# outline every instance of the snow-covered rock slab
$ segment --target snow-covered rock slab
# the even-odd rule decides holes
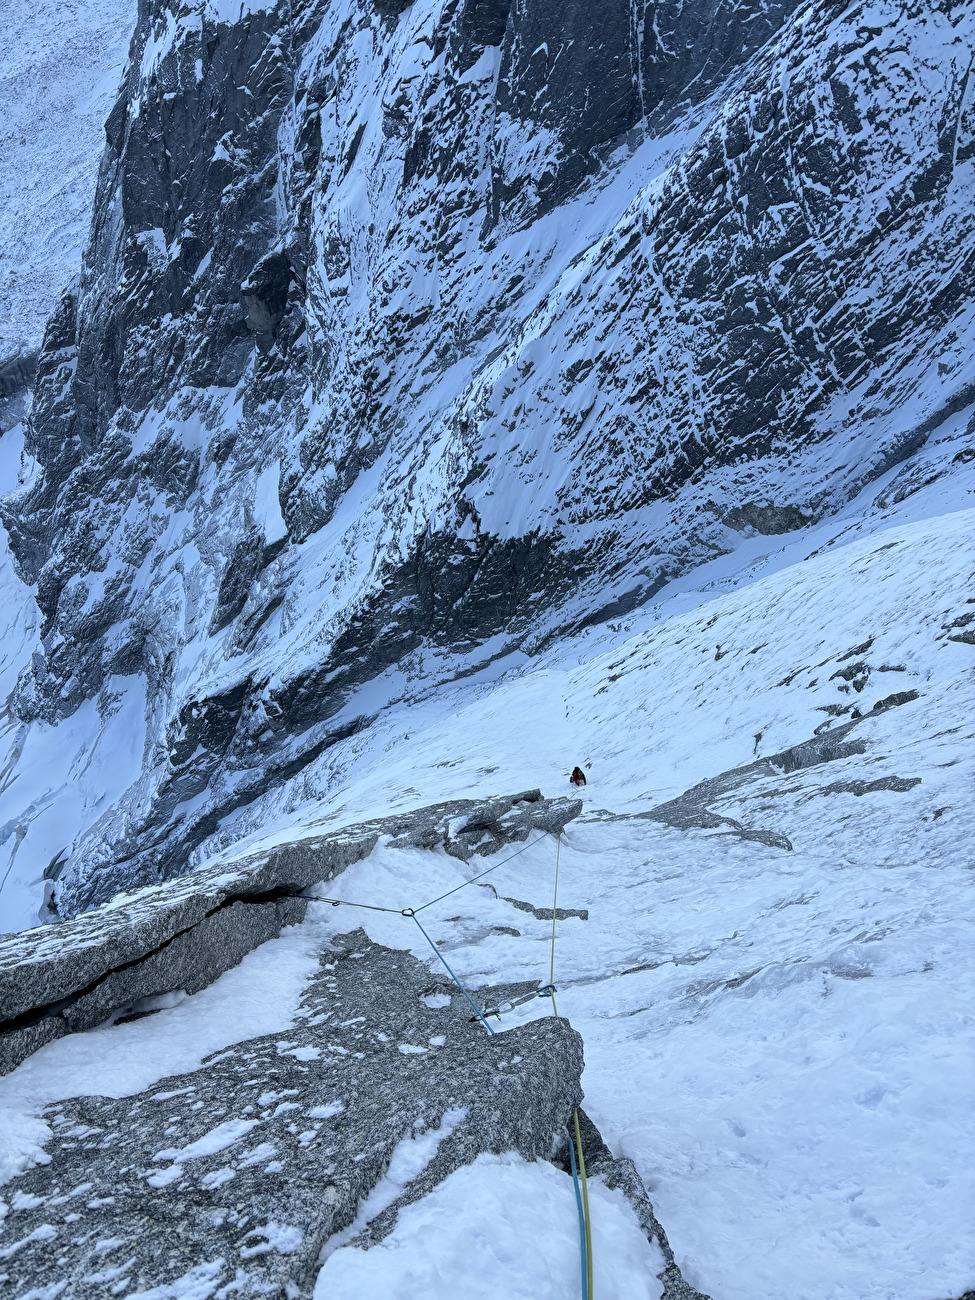
[[[93,1299],[160,1288],[158,1295],[176,1295],[193,1280],[201,1297],[233,1282],[239,1295],[308,1296],[314,1284],[321,1250],[335,1234],[352,1228],[336,1245],[366,1229],[378,1240],[394,1226],[397,1207],[416,1200],[482,1152],[516,1151],[529,1160],[556,1156],[568,1120],[581,1101],[582,1042],[566,1020],[551,1018],[489,1037],[470,1017],[470,1008],[457,990],[408,954],[371,943],[361,930],[336,938],[306,992],[295,1029],[254,1039],[222,1052],[196,1072],[165,1079],[135,1098],[84,1097],[49,1106],[47,1117],[55,1132],[50,1164],[34,1168],[10,1184],[2,1250],[13,1293],[84,1295]],[[507,986],[479,994],[494,997],[515,991]]]
[[[532,831],[558,833],[582,808],[578,800],[544,800],[536,789],[487,801],[459,800],[275,846],[236,861],[216,862],[176,880],[123,895],[111,903],[59,925],[47,925],[0,941],[0,1073],[11,1069],[45,1042],[104,1021],[113,1011],[149,996],[174,990],[198,991],[260,944],[303,917],[306,904],[300,893],[369,855],[383,835],[393,847],[443,848],[459,859],[495,852],[509,842],[527,840]]]

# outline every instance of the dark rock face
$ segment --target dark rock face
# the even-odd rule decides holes
[[[301,893],[367,856],[384,835],[392,848],[442,848],[462,861],[494,853],[509,843],[527,841],[532,832],[558,834],[581,810],[581,801],[543,800],[537,790],[490,801],[455,801],[301,840],[228,863],[221,861],[162,886],[144,889],[60,925],[45,926],[0,940],[0,1074],[10,1070],[42,1044],[66,1033],[95,1027],[118,1009],[148,997],[177,990],[192,993],[201,990],[250,951],[304,917],[307,900]],[[88,896],[111,897],[134,872],[127,866],[125,877],[116,873],[82,881]]]
[[[28,407],[27,398],[29,388],[33,380],[36,369],[36,355],[23,355],[19,354],[0,361],[0,435],[12,428],[24,418]]]
[[[763,535],[780,535],[801,528],[809,522],[809,517],[795,506],[780,507],[770,504],[748,502],[729,511],[722,521],[729,527],[739,531],[750,528]]]
[[[797,6],[797,0],[776,0],[772,3],[728,0],[604,0],[597,6],[582,0],[511,0],[504,36],[498,87],[499,113],[524,126],[526,136],[548,131],[559,141],[540,175],[507,179],[503,143],[496,154],[495,213],[526,212],[517,199],[527,189],[541,210],[564,201],[586,175],[596,170],[606,150],[649,117],[660,129],[681,109],[700,103],[771,39]]]
[[[692,565],[727,548],[730,528],[775,534],[821,515],[909,455],[965,400],[963,315],[975,287],[972,118],[964,4],[883,0],[869,29],[847,5],[719,0],[550,4],[549,0],[458,0],[432,9],[362,0],[267,7],[227,25],[157,0],[142,6],[123,92],[112,116],[82,281],[53,316],[37,366],[26,447],[38,470],[1,508],[21,574],[36,586],[42,640],[10,703],[18,718],[57,724],[120,678],[146,678],[148,739],[143,769],[123,800],[86,831],[59,892],[71,908],[83,878],[124,862],[137,880],[168,877],[213,849],[232,817],[251,818],[292,788],[322,792],[329,763],[408,695],[411,673],[435,689],[512,652],[530,653],[557,632],[620,615]],[[836,474],[821,448],[868,424],[874,431]],[[568,228],[553,210],[574,203]]]
[[[335,941],[305,994],[297,1025],[286,1034],[254,1039],[218,1054],[213,1063],[189,1074],[162,1080],[147,1093],[116,1101],[92,1096],[55,1105],[47,1115],[55,1131],[50,1162],[13,1182],[14,1209],[3,1227],[6,1266],[16,1291],[67,1284],[68,1293],[110,1298],[120,1281],[136,1291],[173,1285],[180,1278],[233,1285],[242,1292],[292,1298],[312,1294],[321,1248],[332,1235],[353,1224],[360,1204],[387,1171],[398,1143],[426,1143],[429,1159],[421,1172],[405,1185],[383,1217],[387,1233],[399,1207],[422,1196],[481,1152],[519,1151],[529,1161],[557,1154],[566,1123],[581,1100],[582,1042],[565,1020],[547,1019],[492,1036],[469,1021],[470,1009],[453,984],[441,982],[411,956],[374,945],[360,929]],[[511,991],[504,988],[482,991],[489,999]]]
[[[660,822],[684,830],[692,828],[721,829],[743,840],[750,840],[791,851],[793,846],[785,835],[769,829],[744,827],[738,820],[713,811],[711,804],[768,778],[803,771],[865,753],[868,745],[862,737],[846,738],[865,720],[878,716],[890,708],[919,699],[918,692],[913,690],[896,694],[878,702],[873,708],[836,727],[831,727],[831,718],[824,726],[831,728],[788,749],[704,780],[679,796],[634,817]],[[850,793],[860,795],[880,791],[907,792],[922,782],[920,778],[889,776],[869,781],[859,780],[833,783],[820,789],[821,794]],[[851,677],[866,665],[852,665]],[[862,652],[866,646],[855,648]]]

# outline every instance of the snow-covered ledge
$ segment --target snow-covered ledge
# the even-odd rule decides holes
[[[44,926],[0,939],[0,1073],[7,1073],[41,1046],[68,1033],[88,1029],[139,1000],[177,990],[200,991],[254,948],[303,918],[307,902],[303,892],[369,855],[382,836],[394,847],[442,848],[460,859],[493,853],[508,843],[526,840],[533,829],[556,834],[581,811],[581,801],[562,798],[547,801],[537,789],[484,801],[451,801],[293,841],[241,859],[214,861],[185,876],[127,894],[64,923]]]

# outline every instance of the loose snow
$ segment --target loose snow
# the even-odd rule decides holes
[[[549,1164],[526,1162],[516,1155],[480,1155],[472,1165],[457,1170],[424,1199],[401,1210],[394,1230],[382,1243],[366,1251],[347,1246],[334,1252],[320,1271],[314,1300],[340,1295],[345,1300],[414,1300],[452,1300],[460,1294],[467,1300],[564,1300],[580,1291],[578,1221],[571,1179]],[[626,1201],[594,1179],[589,1186],[594,1238],[594,1294],[619,1300],[658,1300],[662,1290],[655,1276],[664,1263],[647,1241]]]
[[[79,274],[81,249],[87,236],[99,160],[104,144],[103,124],[114,101],[136,15],[136,0],[5,0],[4,9],[4,45],[0,82],[3,116],[0,125],[0,298],[5,306],[0,318],[0,361],[19,353],[29,354],[39,348],[45,324],[67,282]]]
[[[44,1147],[52,1132],[37,1112],[50,1102],[78,1095],[127,1096],[149,1089],[160,1078],[195,1069],[221,1049],[251,1038],[287,1029],[293,1022],[303,989],[318,967],[324,932],[314,923],[285,929],[280,937],[254,950],[207,989],[145,1019],[68,1036],[41,1049],[0,1082],[0,1184],[32,1163],[48,1163]],[[154,1095],[161,1102],[174,1094],[165,1092]]]
[[[345,1229],[328,1239],[319,1258],[324,1262],[366,1227],[368,1223],[395,1201],[407,1185],[419,1176],[435,1156],[440,1145],[467,1116],[468,1110],[462,1107],[446,1110],[437,1128],[419,1132],[399,1142],[394,1151],[385,1175],[361,1204],[355,1220]],[[316,1297],[321,1287],[320,1281],[316,1291]],[[327,1285],[324,1294],[331,1290]]]

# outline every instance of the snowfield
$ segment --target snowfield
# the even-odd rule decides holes
[[[634,1158],[688,1281],[719,1300],[947,1300],[975,1281],[970,1209],[975,1200],[973,1000],[973,771],[975,509],[868,530],[843,546],[802,542],[806,556],[671,617],[642,612],[643,627],[602,648],[605,630],[549,664],[473,685],[452,710],[436,699],[414,705],[409,730],[360,767],[340,814],[429,797],[535,783],[554,794],[577,759],[590,771],[583,816],[567,828],[561,851],[558,906],[585,912],[557,924],[557,1004],[586,1041],[585,1106],[615,1151]],[[146,1020],[69,1037],[43,1049],[4,1081],[7,1171],[44,1156],[39,1104],[73,1094],[127,1095],[233,1041],[285,1027],[325,937],[362,925],[373,940],[435,961],[407,919],[320,903],[302,926],[257,950],[210,988]],[[484,1156],[406,1212],[381,1248],[336,1250],[322,1267],[319,1294],[562,1296],[576,1284],[575,1208],[569,1179],[555,1170]],[[394,907],[416,906],[500,861],[497,871],[430,909],[428,931],[469,986],[536,978],[547,984],[552,925],[530,911],[552,906],[556,843],[545,835],[516,857],[462,864],[442,853],[382,849],[327,884],[327,896]],[[597,1188],[594,1215],[598,1295],[657,1296],[650,1251],[622,1197]],[[712,785],[706,808],[728,821],[682,829],[637,814],[736,767],[747,771],[727,788]],[[789,771],[773,756],[851,722],[855,752]],[[501,1028],[551,1011],[536,1000],[500,1016]]]
[[[440,850],[377,848],[313,894],[306,916],[192,997],[176,988],[127,1009],[155,1014],[60,1038],[0,1079],[0,1226],[21,1193],[2,1185],[52,1158],[55,1103],[72,1097],[132,1098],[238,1044],[292,1030],[330,941],[356,928],[441,970],[416,925],[394,912],[456,890],[422,914],[431,938],[499,1032],[554,1013],[549,1000],[489,1007],[478,989],[554,977],[558,1010],[585,1040],[584,1107],[615,1154],[635,1161],[686,1281],[714,1300],[971,1300],[975,1292],[975,951],[975,315],[972,286],[975,0],[714,4],[713,46],[728,66],[693,107],[665,49],[647,77],[673,78],[668,112],[614,135],[611,104],[586,179],[549,186],[587,143],[560,77],[593,32],[578,25],[587,6],[518,2],[526,44],[513,63],[490,4],[416,1],[151,0],[142,13],[95,204],[96,162],[136,13],[132,0],[7,0],[0,92],[0,362],[33,355],[94,218],[78,307],[50,331],[29,421],[0,437],[0,763],[0,932],[23,931],[101,899],[200,866],[445,800],[569,789],[574,764],[587,770],[582,813],[566,830],[466,864]],[[400,1213],[393,1231],[368,1251],[350,1243],[429,1164],[463,1108],[397,1143],[389,1168],[315,1260],[314,1300],[559,1300],[580,1294],[577,1210],[571,1179],[553,1164],[483,1153]],[[620,1192],[592,1183],[596,1300],[659,1300],[663,1257]],[[243,1106],[201,1134],[151,1146],[145,1185],[178,1197],[182,1166],[226,1150],[205,1188],[231,1182],[235,1160],[282,1174]],[[203,1258],[180,1278],[122,1300],[224,1300],[223,1260]],[[610,15],[592,61],[642,59],[650,45],[634,3]],[[248,1252],[294,1252],[297,1227],[268,1218]],[[397,1070],[433,1059],[440,1035],[388,1044]],[[569,34],[561,47],[534,44],[535,18]],[[58,1281],[11,1300],[76,1300]],[[346,1103],[329,1091],[308,1118],[341,1116]],[[318,1060],[318,1048],[281,1041],[278,1052]],[[694,22],[694,0],[653,10]],[[578,82],[598,109],[603,75]],[[744,39],[770,19],[764,52]]]
[[[7,0],[3,6],[4,46],[0,69],[0,101],[3,105],[0,145],[0,363],[19,353],[33,354],[40,346],[45,324],[65,287],[79,274],[82,248],[86,240],[104,136],[103,124],[113,104],[136,16],[134,0]]]

